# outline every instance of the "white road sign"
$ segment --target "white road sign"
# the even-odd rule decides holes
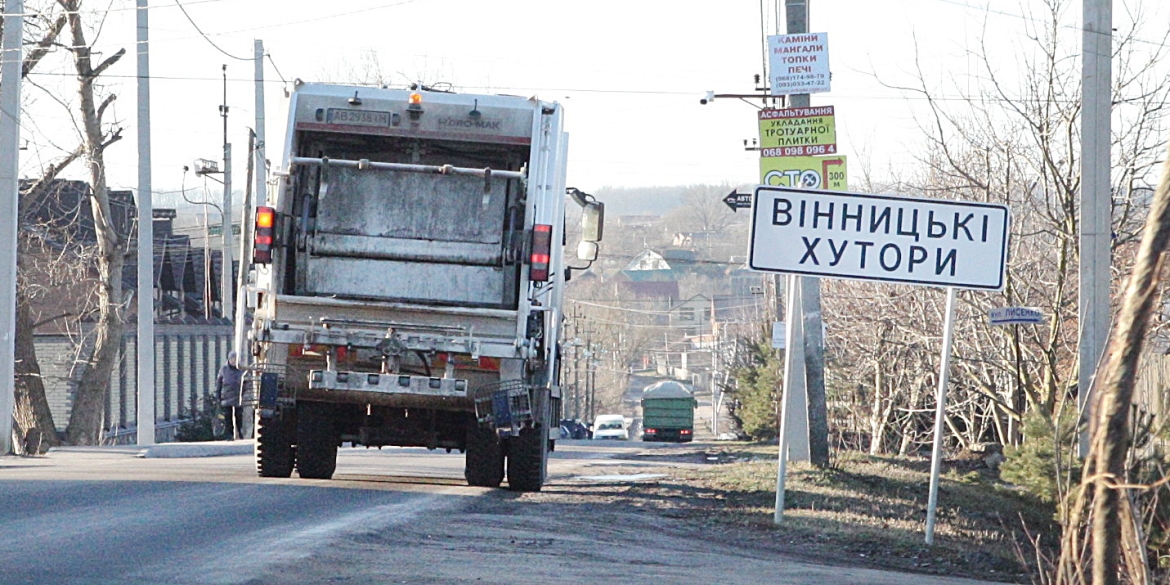
[[[1044,322],[1044,314],[1038,309],[1022,307],[1005,307],[1001,308],[994,308],[989,310],[990,325],[1031,324],[1039,324]]]
[[[1002,290],[1007,256],[1010,213],[1005,205],[789,188],[760,185],[755,190],[749,250],[749,266],[754,270],[815,276],[988,290]]]
[[[770,95],[787,95],[826,92],[830,91],[830,79],[827,32],[774,35],[768,36],[768,43],[770,86]]]

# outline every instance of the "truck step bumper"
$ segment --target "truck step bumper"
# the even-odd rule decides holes
[[[309,389],[377,392],[382,393],[397,393],[455,397],[467,397],[467,379],[444,378],[399,374],[387,374],[317,370],[311,370],[309,377]]]

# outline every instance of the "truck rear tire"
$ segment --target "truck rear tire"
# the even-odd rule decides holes
[[[465,478],[470,486],[497,488],[503,482],[505,471],[505,462],[502,443],[494,430],[481,428],[478,424],[473,422],[467,434],[465,473]]]
[[[293,427],[289,416],[276,416],[268,418],[256,417],[256,430],[255,453],[257,470],[259,477],[290,477],[294,467],[295,453],[292,445]]]
[[[338,444],[338,435],[331,406],[327,404],[311,402],[302,402],[297,404],[297,431],[296,464],[299,477],[307,479],[331,479],[336,467]]]
[[[543,483],[544,460],[547,455],[544,428],[526,428],[521,431],[519,436],[508,439],[507,462],[507,470],[508,486],[511,491],[532,492],[540,491]]]

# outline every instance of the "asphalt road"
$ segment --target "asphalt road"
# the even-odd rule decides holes
[[[342,449],[335,481],[257,478],[250,455],[191,458],[140,458],[133,449],[60,451],[38,458],[0,457],[0,531],[6,542],[0,550],[0,584],[166,584],[491,583],[591,584],[648,581],[681,583],[830,585],[859,583],[913,585],[978,583],[974,581],[820,565],[709,540],[678,520],[553,500],[466,486],[462,480],[462,455],[416,449]],[[546,492],[570,493],[577,482],[623,483],[637,478],[605,475],[619,464],[625,472],[654,464],[621,459],[632,450],[678,448],[661,444],[561,441],[550,467],[551,483]]]

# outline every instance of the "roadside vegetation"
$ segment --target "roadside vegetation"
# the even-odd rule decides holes
[[[661,450],[645,451],[639,461],[664,459],[710,463],[700,467],[665,470],[669,477],[621,485],[552,486],[533,498],[571,498],[582,503],[606,503],[648,511],[702,526],[702,533],[719,540],[742,543],[831,565],[836,564],[1007,582],[1038,582],[1038,568],[1054,556],[1061,535],[1055,505],[999,479],[998,473],[986,464],[987,455],[974,453],[945,462],[941,476],[934,542],[930,547],[923,540],[929,481],[929,458],[894,456],[874,456],[852,451],[838,452],[828,469],[795,462],[788,466],[784,517],[780,524],[774,523],[776,476],[776,445],[759,443],[730,443],[677,451],[665,456]]]

